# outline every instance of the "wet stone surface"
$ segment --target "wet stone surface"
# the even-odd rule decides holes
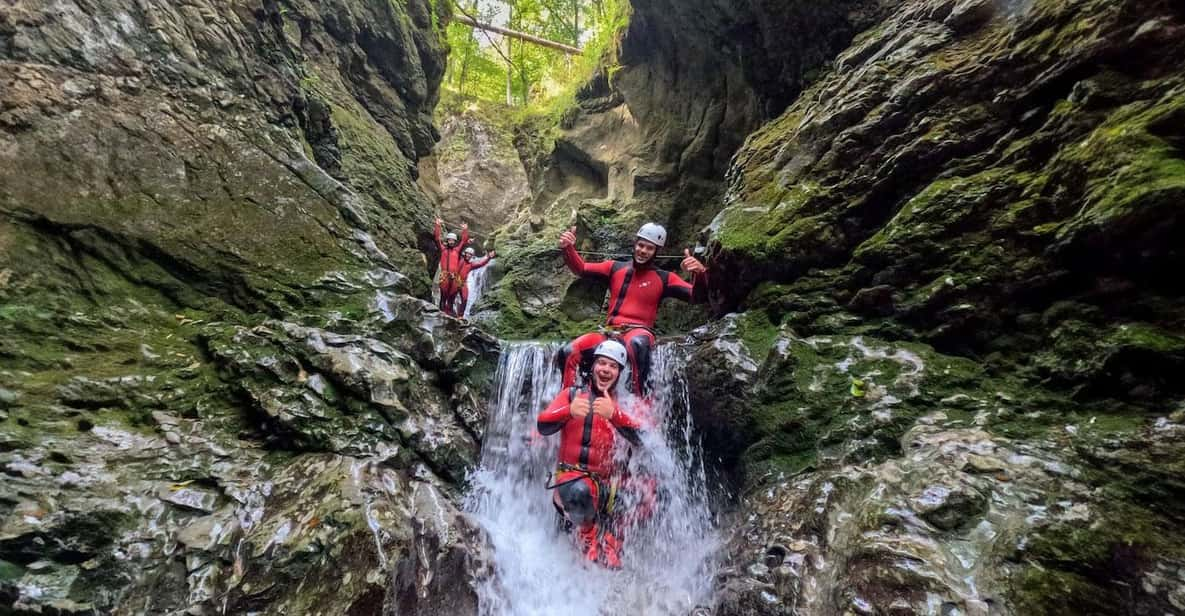
[[[903,456],[875,464],[836,467],[769,482],[744,498],[729,555],[732,565],[722,575],[719,614],[1022,614],[1069,609],[1092,613],[1106,605],[1134,605],[1140,614],[1170,609],[1179,598],[1181,580],[1170,579],[1182,567],[1180,544],[1157,545],[1155,537],[1135,537],[1135,526],[1122,516],[1150,514],[1113,510],[1119,505],[1088,482],[1089,468],[1043,446],[1012,442],[979,429],[919,425],[902,436]],[[1049,575],[1068,585],[1078,578],[1058,568],[1090,566],[1086,554],[1096,551],[1139,554],[1142,564],[1130,572],[1141,585],[1134,595],[1090,591],[1095,595],[1057,598],[1024,594],[1034,576]],[[1096,541],[1103,545],[1074,545],[1065,534],[1075,528],[1094,529],[1116,524],[1120,525],[1119,538],[1106,531],[1088,531],[1076,541]],[[1110,575],[1124,575],[1122,568],[1110,563]],[[1084,579],[1081,593],[1094,587]]]

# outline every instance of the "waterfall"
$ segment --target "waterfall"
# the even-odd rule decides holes
[[[481,298],[488,283],[488,273],[495,264],[495,260],[491,260],[486,266],[472,271],[467,275],[466,282],[469,293],[469,298],[462,317],[468,319],[471,315],[473,308]],[[434,276],[431,291],[431,300],[433,304],[438,306],[440,302],[440,292],[439,283],[441,271]]]
[[[472,271],[468,274],[466,283],[469,290],[469,298],[462,317],[469,318],[473,308],[481,298],[484,292],[488,279],[488,273],[496,263],[492,259],[487,265],[478,269]]]
[[[635,451],[626,465],[633,477],[656,477],[660,483],[658,510],[652,518],[630,534],[622,551],[623,569],[615,572],[584,560],[572,538],[558,530],[550,492],[544,488],[549,472],[554,468],[559,436],[539,437],[534,429],[535,417],[560,391],[560,372],[552,362],[558,344],[518,343],[506,346],[500,359],[480,468],[474,472],[465,505],[491,536],[495,574],[479,591],[482,616],[593,616],[614,614],[685,615],[709,600],[720,539],[708,506],[704,467],[689,418],[687,390],[679,369],[683,359],[676,345],[664,344],[656,348],[651,376],[655,391],[652,418],[658,427],[643,434],[643,446]],[[632,404],[627,393],[622,399],[623,405]]]

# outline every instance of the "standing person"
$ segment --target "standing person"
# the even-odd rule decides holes
[[[468,226],[466,222],[461,225],[461,234],[459,241],[455,232],[448,232],[442,242],[441,235],[443,220],[437,217],[435,221],[434,236],[441,254],[439,263],[440,275],[439,287],[440,291],[440,309],[450,316],[458,316],[454,310],[456,297],[460,291],[464,280],[460,275],[463,262],[462,249],[469,241]]]
[[[468,277],[471,272],[485,267],[496,255],[496,251],[491,250],[485,257],[475,260],[475,250],[471,247],[466,247],[463,252],[463,260],[459,277],[461,281],[461,285],[459,293],[460,299],[460,304],[456,311],[457,316],[463,317],[468,303],[469,294]]]
[[[609,309],[606,325],[609,332],[618,336],[628,349],[632,378],[632,389],[635,394],[644,395],[650,367],[651,351],[655,341],[653,329],[660,300],[669,297],[693,303],[702,302],[707,288],[707,268],[686,249],[681,265],[683,270],[694,275],[691,283],[670,272],[657,268],[653,262],[658,249],[665,245],[667,231],[657,223],[646,223],[637,231],[631,260],[608,260],[587,264],[576,251],[575,227],[562,233],[559,242],[565,264],[578,277],[607,279],[609,286]],[[580,364],[588,359],[587,354],[608,337],[601,332],[592,332],[579,337],[562,349],[558,359],[562,366],[564,387],[575,383]]]
[[[559,432],[561,440],[556,471],[548,488],[553,490],[553,504],[567,523],[574,527],[586,559],[620,569],[620,533],[613,521],[613,506],[621,478],[620,470],[613,463],[619,445],[618,436],[636,446],[640,445],[639,422],[622,410],[613,396],[620,374],[627,362],[626,348],[617,341],[603,341],[595,348],[592,375],[588,387],[580,389],[573,387],[563,390],[537,418],[537,428],[544,437]]]

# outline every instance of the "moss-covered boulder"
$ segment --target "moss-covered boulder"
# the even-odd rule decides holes
[[[938,408],[961,417],[1001,412],[994,402],[1016,386],[988,378],[980,365],[962,358],[938,354],[925,345],[887,341],[865,336],[798,336],[791,328],[773,326],[761,310],[728,316],[715,324],[695,331],[688,340],[691,350],[686,369],[696,424],[705,433],[705,448],[726,466],[739,465],[744,484],[755,485],[775,477],[825,465],[899,456],[899,438],[922,416]]]
[[[996,614],[1153,614],[1180,609],[1180,580],[1185,550],[1179,534],[1162,532],[1176,516],[1158,506],[1130,501],[1114,492],[1129,484],[1122,478],[1106,476],[1054,440],[1012,441],[937,414],[901,436],[902,456],[876,463],[830,467],[779,479],[745,494],[741,525],[729,547],[716,614],[861,613],[865,614],[930,613]],[[1083,444],[1112,436],[1085,425],[1073,440]]]
[[[1176,337],[1182,332],[1180,270],[1181,202],[1185,168],[1180,149],[1185,74],[1171,57],[1185,50],[1181,14],[1162,2],[960,2],[917,0],[859,37],[830,70],[779,117],[752,135],[735,158],[727,207],[713,223],[713,267],[728,284],[716,284],[713,297],[719,309],[760,306],[791,319],[788,303],[818,305],[802,333],[849,332],[880,320],[896,336],[926,341],[942,351],[988,359],[995,368],[1038,368],[1039,376],[1125,398],[1149,400],[1180,392],[1157,367],[1177,365]],[[1087,309],[1078,313],[1050,309],[1069,300]],[[1104,343],[1088,332],[1111,331]],[[846,310],[862,316],[858,321],[842,316]],[[822,311],[840,316],[820,320]]]
[[[441,29],[448,5],[421,0],[378,2],[8,2],[0,23],[0,334],[0,613],[378,613],[404,600],[386,593],[403,572],[417,573],[399,587],[465,598],[469,554],[482,540],[457,513],[457,482],[474,461],[483,421],[478,408],[494,342],[427,306],[428,272],[422,251],[430,232],[431,204],[415,183],[416,165],[438,138],[431,121],[444,59]],[[430,549],[442,553],[440,560],[417,562]]]

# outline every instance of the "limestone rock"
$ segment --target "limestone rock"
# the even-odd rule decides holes
[[[1165,572],[1175,571],[1182,553],[1178,539],[1158,540],[1154,513],[1114,501],[1074,479],[1064,479],[1045,468],[1069,462],[1042,448],[1004,440],[981,430],[918,426],[903,436],[904,456],[877,464],[836,466],[773,482],[745,497],[738,528],[727,553],[736,567],[723,571],[716,614],[780,614],[779,606],[795,605],[798,613],[927,613],[928,606],[941,605],[950,613],[985,614],[991,609],[1014,614],[1038,613],[1044,609],[1105,613],[1124,604],[1151,613],[1170,608],[1174,594]],[[1076,574],[1084,567],[1102,566],[1118,578],[1134,581],[1148,575],[1157,583],[1131,585],[1132,594]],[[749,566],[764,553],[765,563],[786,562],[792,574],[767,583]],[[972,458],[1006,470],[1006,477],[962,472]],[[810,557],[796,560],[799,549],[768,548],[771,544],[804,546]],[[1115,564],[1133,549],[1141,560]]]
[[[438,176],[439,184],[433,187],[434,196],[439,200],[442,217],[453,226],[467,221],[472,231],[485,238],[517,213],[518,208],[531,197],[527,175],[514,144],[514,136],[505,117],[511,112],[486,103],[474,103],[445,116],[440,128],[441,139],[429,164],[434,164],[434,173]]]
[[[1161,367],[1179,373],[1180,293],[1151,291],[1181,268],[1181,217],[1176,208],[1184,189],[1185,167],[1179,149],[1184,73],[1169,57],[1185,48],[1185,26],[1178,15],[1155,3],[1094,1],[1074,3],[913,0],[856,39],[827,72],[777,118],[752,134],[734,159],[726,207],[712,224],[712,261],[715,305],[721,311],[755,305],[776,314],[784,297],[805,303],[804,294],[831,300],[868,319],[846,319],[838,306],[829,310],[835,317],[802,322],[802,334],[847,333],[878,317],[891,317],[894,336],[930,343],[941,352],[990,357],[999,366],[1030,368],[1067,386],[1145,403],[1180,392]],[[1037,323],[1032,317],[1068,300],[1087,309]],[[1122,66],[1098,59],[1124,57]]]

